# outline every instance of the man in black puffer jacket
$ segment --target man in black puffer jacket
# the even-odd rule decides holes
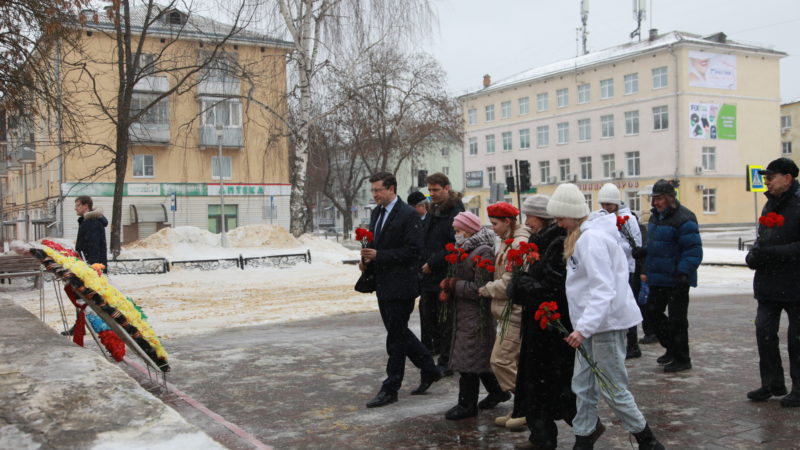
[[[800,407],[800,291],[797,287],[797,281],[800,276],[800,187],[797,181],[798,166],[789,158],[779,158],[768,165],[766,170],[761,171],[768,190],[765,194],[768,200],[763,209],[755,244],[746,257],[746,262],[751,269],[755,269],[754,284],[754,296],[758,302],[755,324],[758,349],[761,387],[746,394],[753,401],[765,401],[772,396],[785,395],[781,400],[782,407]],[[782,309],[786,311],[789,319],[788,344],[790,372],[793,390],[787,395],[780,355],[778,333]]]
[[[435,173],[427,177],[426,181],[431,201],[430,210],[423,224],[422,272],[420,308],[421,340],[429,349],[432,354],[439,354],[437,363],[447,376],[452,374],[448,367],[452,329],[452,317],[445,317],[440,321],[441,310],[442,306],[438,298],[439,284],[447,275],[447,264],[444,258],[447,253],[445,249],[446,244],[455,242],[453,220],[457,214],[465,210],[458,193],[453,192],[448,177],[442,173]]]

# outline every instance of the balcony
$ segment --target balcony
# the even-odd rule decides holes
[[[136,83],[134,87],[134,91],[141,92],[166,92],[169,88],[169,84],[166,76],[148,76],[141,79]]]
[[[170,144],[170,124],[132,123],[129,129],[129,137],[132,143],[139,144]]]
[[[222,143],[223,147],[243,147],[243,131],[242,127],[225,127],[223,130]],[[218,142],[216,128],[212,126],[205,125],[200,127],[200,147],[212,147],[216,148],[218,146]]]
[[[237,96],[241,95],[240,78],[228,77],[225,78],[206,78],[201,81],[198,86],[198,95],[227,96]]]

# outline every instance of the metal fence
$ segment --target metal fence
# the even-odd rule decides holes
[[[178,268],[192,270],[214,270],[236,268],[242,269],[251,268],[274,267],[283,268],[290,267],[302,262],[311,263],[311,254],[309,250],[305,253],[271,255],[252,257],[244,257],[215,259],[169,261],[164,258],[126,259],[110,260],[107,265],[110,274],[159,274],[168,272],[173,268]]]

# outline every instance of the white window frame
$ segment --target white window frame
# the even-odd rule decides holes
[[[490,122],[494,121],[495,117],[494,106],[493,104],[491,105],[486,105],[485,108],[485,120],[486,122]]]
[[[632,151],[626,153],[627,176],[640,176],[641,170],[641,157],[639,151]]]
[[[170,112],[169,97],[164,97],[151,107],[141,116],[135,122],[139,124],[160,125],[170,125]],[[159,94],[137,92],[133,92],[131,99],[131,105],[130,109],[132,115],[138,114],[139,111],[151,103]]]
[[[557,124],[557,144],[562,145],[569,143],[569,122],[561,122]]]
[[[635,94],[639,92],[638,73],[632,73],[624,75],[624,95],[630,95]]]
[[[653,118],[653,127],[654,131],[660,131],[667,130],[669,125],[668,112],[668,108],[665,104],[661,106],[654,107],[652,108]]]
[[[609,115],[604,115],[600,117],[601,123],[601,138],[613,138],[615,133],[614,120],[614,114],[607,114]]]
[[[786,142],[782,142],[782,146],[781,151],[782,151],[782,155],[786,156],[792,154],[792,143],[793,142],[790,141]]]
[[[487,166],[487,181],[488,181],[490,188],[495,182],[496,184],[496,167],[494,166]]]
[[[222,173],[223,180],[232,180],[232,158],[229,156],[222,156],[222,167],[223,175]],[[219,176],[218,171],[219,169],[217,161],[218,161],[218,156],[211,156],[211,178],[215,180],[219,180]]]
[[[660,89],[668,87],[668,70],[667,66],[662,66],[655,68],[651,69],[652,83],[652,89]]]
[[[781,130],[788,130],[792,128],[792,119],[791,115],[782,115],[781,118]]]
[[[510,165],[503,165],[503,169],[504,177],[503,182],[506,182],[507,179],[514,176],[514,169],[513,171],[514,166],[509,164]]]
[[[477,124],[477,110],[474,108],[472,108],[467,110],[467,121],[469,125],[473,125]]]
[[[600,85],[601,99],[606,99],[613,98],[614,94],[614,88],[613,77],[608,79],[600,80]]]
[[[504,152],[511,151],[513,147],[512,132],[508,131],[506,132],[502,132],[501,136],[502,144],[502,149]]]
[[[612,178],[615,171],[615,154],[602,154],[601,158],[603,166],[603,178],[608,179]]]
[[[625,136],[639,135],[639,113],[638,109],[633,111],[628,111],[624,113],[625,123]]]
[[[549,106],[549,96],[547,92],[543,92],[545,93],[541,93],[537,94],[537,112],[540,112],[547,111]]]
[[[706,146],[702,147],[701,154],[701,164],[703,171],[708,172],[716,172],[716,147]]]
[[[625,201],[630,210],[635,213],[641,216],[641,199],[638,193],[638,190],[631,190],[626,192]]]
[[[495,135],[493,134],[488,134],[485,136],[486,152],[488,154],[494,154],[495,152]]]
[[[703,201],[703,212],[706,214],[717,214],[716,205],[716,188],[704,188],[702,193]]]
[[[568,106],[569,102],[569,88],[563,88],[556,91],[557,103],[557,108],[562,108]]]
[[[581,168],[581,179],[588,180],[592,179],[592,165],[591,156],[587,156],[585,157],[580,157],[579,160]]]
[[[478,145],[477,138],[475,137],[471,137],[468,139],[469,153],[470,156],[474,156],[478,155]]]
[[[524,115],[529,114],[530,110],[530,98],[528,97],[523,97],[518,99],[518,111],[519,115]]]
[[[544,147],[549,146],[549,125],[537,126],[537,147]]]
[[[511,117],[511,101],[503,101],[505,102],[501,102],[501,118],[503,119],[507,119]]]
[[[550,161],[540,161],[539,164],[540,175],[542,183],[549,183],[550,175]]]
[[[155,178],[155,156],[151,154],[133,154],[132,171],[132,178]],[[147,170],[149,166],[151,174],[147,175]],[[137,175],[137,169],[141,169],[141,174]],[[149,164],[147,163],[149,158]]]
[[[559,175],[560,181],[567,181],[571,178],[570,159],[566,157],[566,159],[558,159],[559,171]]]
[[[578,104],[585,104],[591,102],[591,84],[586,83],[578,86],[577,89],[578,100]]]
[[[591,119],[588,118],[584,119],[578,119],[578,142],[585,142],[591,140]]]
[[[220,112],[225,112],[223,128],[242,128],[242,105],[240,99],[211,97],[203,97],[201,100],[201,125],[215,127],[218,113],[225,106],[225,110]]]
[[[519,130],[519,147],[522,151],[522,149],[528,149],[531,147],[530,140],[530,129],[525,128]]]

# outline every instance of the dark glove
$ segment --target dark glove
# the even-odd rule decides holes
[[[757,269],[763,267],[767,259],[767,255],[763,248],[759,247],[752,247],[748,253],[745,259],[747,266],[752,269]]]
[[[508,296],[513,299],[513,303],[516,304],[522,305],[532,297],[534,291],[538,285],[534,278],[527,274],[521,274],[515,281],[513,285],[514,290],[508,292],[512,295]]]
[[[634,247],[632,250],[632,256],[636,259],[638,259],[646,257],[647,253],[647,249],[644,247]]]
[[[679,273],[677,281],[677,285],[680,287],[688,287],[690,284],[690,280],[688,275],[681,273]]]

